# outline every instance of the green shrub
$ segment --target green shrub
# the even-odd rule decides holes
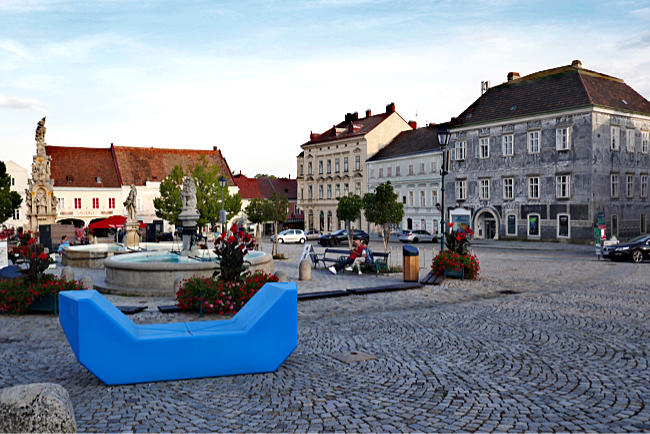
[[[234,314],[240,310],[266,282],[278,282],[277,276],[261,272],[257,272],[245,277],[243,281],[228,282],[209,278],[192,277],[183,281],[177,293],[177,306],[182,310],[197,310],[202,306],[203,311],[222,314]]]
[[[86,289],[80,281],[68,281],[54,276],[44,275],[39,282],[29,282],[28,278],[6,279],[0,281],[0,312],[12,314],[24,314],[35,300],[48,294],[54,294],[56,297],[60,291],[75,290],[81,290]]]

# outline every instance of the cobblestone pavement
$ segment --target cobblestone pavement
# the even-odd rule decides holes
[[[46,315],[0,316],[0,387],[32,382],[50,381],[62,384],[70,393],[80,431],[549,431],[650,431],[650,377],[648,368],[650,336],[650,264],[599,262],[579,249],[562,254],[549,250],[518,252],[477,249],[483,274],[479,281],[448,281],[442,286],[409,291],[299,302],[299,347],[275,373],[107,387],[76,362],[55,317]],[[131,317],[137,322],[167,322],[199,319],[194,314],[163,315],[149,310]],[[346,364],[331,357],[333,353],[360,351],[374,355],[377,359]],[[345,284],[347,278],[324,273],[315,274],[315,281]]]

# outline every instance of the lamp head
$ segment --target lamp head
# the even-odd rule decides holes
[[[218,179],[219,184],[223,189],[226,185],[226,178],[224,176],[220,176]]]
[[[448,145],[451,134],[449,130],[446,126],[442,126],[438,128],[437,136],[440,147],[444,149],[447,145]]]

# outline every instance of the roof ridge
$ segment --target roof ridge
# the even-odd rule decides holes
[[[590,92],[589,91],[588,87],[584,81],[581,74],[579,72],[578,74],[578,78],[581,84],[583,89],[585,92],[587,96],[587,98],[590,104],[594,105],[595,103]]]

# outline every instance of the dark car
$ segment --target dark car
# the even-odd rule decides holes
[[[323,246],[334,246],[338,245],[347,244],[348,240],[347,230],[340,230],[329,234],[322,235],[319,239],[319,244]],[[365,231],[355,229],[353,235],[353,240],[361,240],[369,243],[369,236]]]
[[[626,242],[607,246],[603,248],[603,257],[615,260],[627,260],[631,259],[633,262],[638,263],[643,261],[643,259],[650,259],[650,235],[646,234],[632,239]]]

